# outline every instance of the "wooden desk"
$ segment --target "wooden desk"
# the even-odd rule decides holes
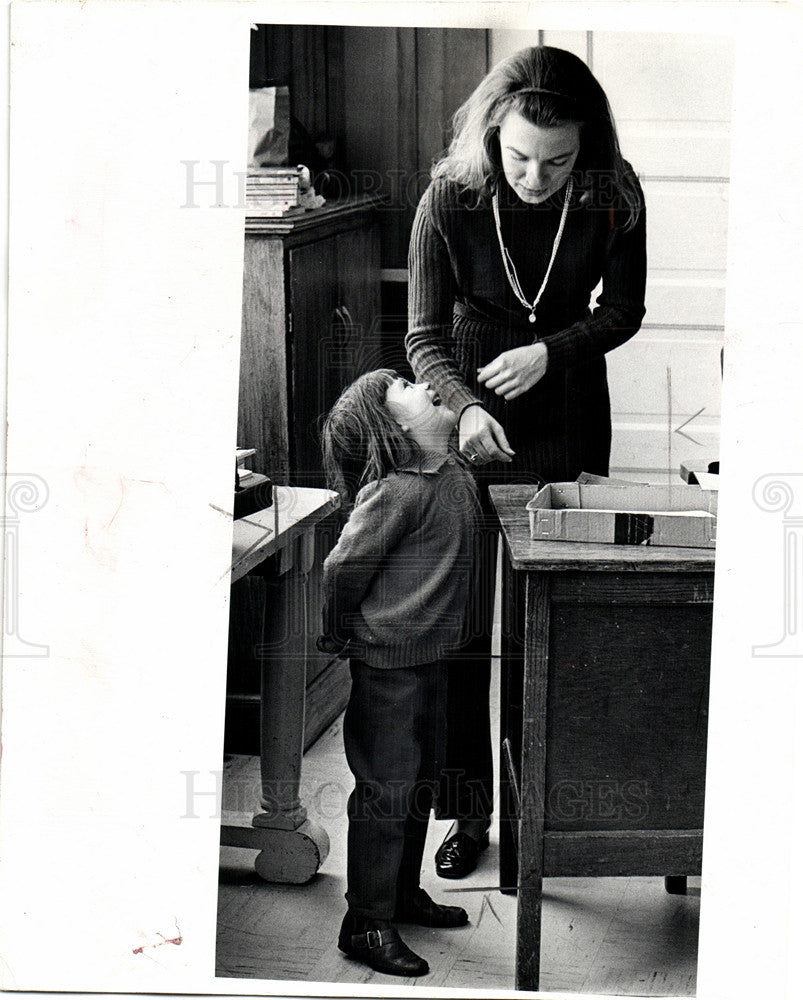
[[[260,849],[255,862],[256,872],[269,881],[301,884],[312,878],[328,854],[329,840],[324,829],[309,820],[299,794],[303,746],[306,675],[306,648],[301,658],[282,656],[286,624],[306,616],[307,600],[305,582],[314,558],[314,526],[339,507],[339,495],[328,490],[278,486],[274,506],[234,522],[231,579],[232,584],[250,572],[265,568],[276,584],[265,600],[262,623],[260,740],[261,754],[261,811],[251,818],[244,814],[223,813],[221,844]],[[312,649],[319,622],[305,621],[304,633]]]
[[[525,505],[534,492],[531,486],[495,486],[489,491],[502,525],[507,550],[503,628],[502,738],[509,738],[517,764],[520,804],[518,824],[513,820],[516,796],[509,781],[502,781],[500,862],[502,886],[518,886],[516,989],[537,990],[539,977],[542,878],[548,876],[699,875],[701,860],[714,554],[711,550],[539,541],[530,541]]]
[[[245,216],[245,232],[237,441],[257,451],[247,464],[254,472],[267,474],[276,482],[319,488],[326,485],[321,464],[320,421],[344,389],[361,373],[376,368],[387,353],[380,289],[380,236],[376,197],[363,195],[328,201],[323,207],[276,218]],[[262,642],[253,620],[264,599],[264,581],[251,577],[232,589],[232,635],[230,650],[227,749],[236,753],[256,753],[259,736],[257,677],[261,669],[250,653]],[[346,662],[312,648],[307,655],[307,686],[306,745],[310,745],[342,711],[351,685]],[[336,517],[316,530],[318,566],[333,545],[339,524]],[[311,617],[320,618],[320,577],[314,567],[309,582]]]

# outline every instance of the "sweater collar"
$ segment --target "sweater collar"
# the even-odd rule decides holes
[[[396,471],[401,472],[407,472],[421,474],[436,474],[441,468],[450,458],[449,453],[425,451],[420,454],[417,461],[413,461],[404,466],[399,467]]]

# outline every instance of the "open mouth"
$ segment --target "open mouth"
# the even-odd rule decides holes
[[[440,397],[436,392],[432,397],[432,402],[433,406],[440,406],[442,402]]]

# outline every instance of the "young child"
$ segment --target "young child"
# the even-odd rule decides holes
[[[324,463],[330,482],[354,506],[340,539],[324,563],[324,627],[318,648],[350,658],[352,689],[344,723],[344,746],[356,784],[348,802],[347,910],[337,944],[344,953],[387,975],[416,976],[429,972],[427,962],[406,946],[392,922],[454,928],[469,922],[462,907],[437,905],[419,885],[420,870],[445,724],[445,656],[461,643],[471,568],[471,553],[478,510],[473,479],[447,445],[457,418],[426,384],[411,384],[388,369],[364,374],[345,390],[326,419],[323,430]]]

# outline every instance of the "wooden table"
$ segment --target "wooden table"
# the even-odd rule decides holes
[[[249,820],[244,814],[223,813],[221,844],[261,850],[254,864],[259,875],[269,881],[302,884],[312,878],[328,854],[329,842],[325,830],[307,818],[306,810],[299,797],[303,744],[306,677],[306,657],[284,657],[282,637],[288,623],[304,616],[307,603],[305,584],[314,556],[314,526],[339,507],[339,495],[328,490],[277,486],[273,506],[234,522],[231,579],[232,584],[251,571],[266,571],[277,585],[269,590],[263,609],[261,667],[261,810]],[[307,622],[304,632],[312,649],[319,627],[319,622]]]
[[[491,486],[490,494],[501,522],[507,550],[503,616],[502,738],[510,743],[515,778],[502,780],[500,862],[502,886],[518,887],[516,988],[535,991],[539,980],[542,879],[549,876],[671,875],[670,892],[686,876],[700,873],[701,860],[714,555],[712,550],[530,540],[525,504],[534,495],[532,486]]]

